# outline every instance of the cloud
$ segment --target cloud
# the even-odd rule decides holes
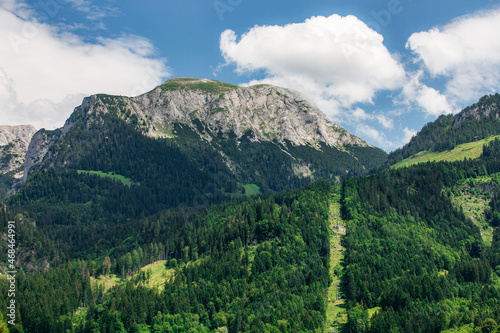
[[[426,31],[415,33],[409,38],[406,47],[415,53],[425,70],[434,78],[441,77],[447,80],[445,95],[449,98],[458,102],[468,102],[476,100],[482,95],[497,91],[500,83],[500,34],[500,8],[487,12],[480,12],[473,15],[461,17],[447,25]],[[428,96],[435,94],[431,91],[427,91]]]
[[[227,64],[235,64],[238,72],[242,74],[263,71],[267,74],[265,79],[252,81],[247,84],[268,83],[288,87],[302,92],[311,98],[324,112],[333,117],[338,116],[341,109],[349,109],[354,103],[372,103],[377,92],[383,90],[392,90],[400,88],[405,80],[405,73],[401,64],[394,58],[383,44],[383,37],[354,16],[345,16],[334,15],[327,17],[318,16],[308,19],[304,22],[282,26],[256,26],[239,38],[233,30],[227,30],[222,33],[220,39],[220,49]]]
[[[421,79],[423,75],[423,71],[419,71],[408,75],[410,77],[402,90],[402,103],[409,105],[413,102],[426,113],[430,115],[435,116],[457,112],[449,102],[447,97],[435,89],[427,86],[421,83]]]
[[[373,127],[363,123],[359,123],[356,127],[356,135],[365,138],[374,144],[385,149],[388,149],[394,147],[394,143],[387,140],[386,136],[381,132]]]
[[[52,128],[62,125],[74,107],[80,103],[83,96],[101,92],[122,95],[136,95],[152,88],[163,81],[170,74],[164,59],[155,58],[155,48],[149,41],[139,36],[127,35],[112,39],[108,38],[99,38],[94,42],[87,42],[77,35],[63,32],[52,26],[37,21],[26,7],[9,0],[7,8],[0,4],[0,118],[9,124],[26,123],[27,118],[34,126]],[[21,8],[24,18],[18,15],[15,8]]]
[[[417,130],[411,129],[410,129],[407,127],[406,126],[403,130],[403,138],[401,144],[402,145],[406,144],[407,143],[411,140],[411,138],[417,134]]]
[[[114,16],[118,13],[118,9],[113,7],[105,7],[101,6],[93,5],[91,1],[87,0],[65,0],[65,2],[70,4],[72,7],[74,9],[85,14],[87,19],[93,21],[100,20],[107,16]]]
[[[357,108],[351,111],[350,114],[351,119],[355,120],[356,121],[364,121],[369,120],[376,121],[382,126],[387,129],[390,129],[394,127],[393,119],[387,117],[386,115],[379,113],[372,114],[368,113],[364,110],[358,107]]]

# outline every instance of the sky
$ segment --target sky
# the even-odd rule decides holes
[[[333,121],[368,142],[389,152],[405,144],[422,126],[443,114],[456,113],[485,95],[500,92],[500,1],[486,0],[361,0],[357,1],[337,0],[145,0],[141,1],[119,0],[40,0],[36,1],[0,0],[0,125],[31,124],[38,128],[54,129],[61,126],[84,97],[97,93],[137,96],[174,77],[208,78],[243,86],[268,83],[296,90],[305,95]]]

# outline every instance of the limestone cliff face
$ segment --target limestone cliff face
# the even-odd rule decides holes
[[[21,125],[19,126],[0,126],[0,173],[7,173],[11,171],[15,171],[22,167],[31,137],[32,137],[36,130],[32,125]],[[16,177],[20,177],[21,173],[16,173]]]
[[[134,98],[120,97],[112,97],[96,95],[84,99],[79,109],[84,110],[88,113],[111,112],[114,107],[119,107],[126,114],[135,116],[148,135],[156,137],[170,137],[173,123],[183,123],[188,125],[205,139],[211,140],[196,124],[200,122],[213,133],[227,133],[232,131],[239,138],[247,132],[252,131],[256,140],[263,141],[289,141],[295,145],[308,145],[317,147],[320,141],[332,147],[341,147],[345,145],[370,146],[365,142],[327,119],[324,113],[297,92],[269,85],[261,85],[249,87],[238,87],[207,79],[171,79],[152,91]]]
[[[231,131],[235,133],[238,138],[250,130],[254,133],[256,139],[260,141],[269,141],[276,140],[280,142],[287,140],[296,145],[307,145],[316,146],[321,141],[332,147],[340,147],[346,144],[350,145],[369,146],[365,142],[328,120],[324,113],[298,93],[287,89],[268,85],[261,85],[249,87],[239,87],[226,85],[212,80],[174,79],[148,93],[128,100],[130,107],[140,119],[148,120],[148,134],[153,135],[162,135],[162,131],[168,133],[169,125],[175,122],[186,123],[196,130],[195,120],[199,120],[213,132],[227,133]],[[170,85],[175,85],[176,89],[171,89]]]

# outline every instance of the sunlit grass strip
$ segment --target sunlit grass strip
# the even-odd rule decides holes
[[[82,173],[86,174],[97,175],[101,177],[103,177],[115,179],[119,181],[125,185],[130,187],[134,183],[131,179],[121,175],[111,172],[105,173],[101,171],[95,171],[89,170],[91,171],[85,170],[77,170],[78,174],[82,174]]]
[[[326,311],[326,318],[324,328],[324,332],[330,332],[331,328],[335,328],[340,332],[342,328],[347,322],[347,314],[344,300],[340,298],[341,296],[340,289],[340,275],[338,271],[334,273],[335,268],[341,267],[340,263],[344,256],[343,249],[340,244],[341,238],[345,233],[345,224],[340,217],[340,196],[338,193],[334,193],[330,204],[329,221],[330,243],[330,271],[329,273],[333,280],[328,289],[327,294],[328,295]],[[340,299],[337,300],[337,293]],[[337,223],[339,227],[337,230]]]
[[[498,135],[474,142],[462,144],[449,151],[439,152],[434,152],[426,151],[420,152],[392,166],[394,168],[409,167],[409,166],[421,163],[432,162],[448,161],[450,162],[464,160],[465,158],[470,159],[475,159],[480,157],[483,150],[483,146],[496,138],[500,138],[500,135]]]

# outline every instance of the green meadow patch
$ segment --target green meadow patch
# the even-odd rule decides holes
[[[130,187],[130,186],[135,183],[131,179],[113,172],[109,172],[107,173],[100,171],[77,170],[78,174],[84,174],[97,175],[101,177],[103,177],[115,179],[119,181],[125,185]]]

